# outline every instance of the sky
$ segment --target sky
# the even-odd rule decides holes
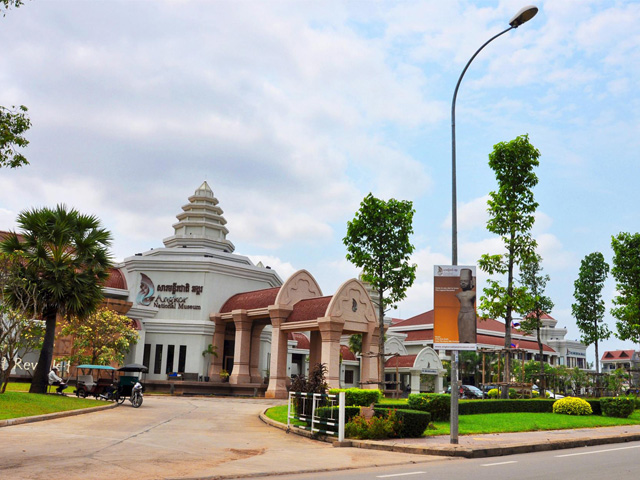
[[[113,255],[117,260],[163,245],[189,196],[206,179],[220,202],[236,252],[274,268],[283,279],[303,267],[315,276],[327,296],[359,271],[345,259],[345,230],[366,195],[412,201],[415,209],[412,262],[418,265],[416,281],[391,316],[405,319],[433,308],[433,266],[451,264],[451,104],[454,87],[467,61],[486,40],[508,27],[509,20],[526,4],[522,1],[244,1],[29,0],[0,17],[0,106],[27,105],[33,126],[28,132],[27,167],[0,170],[0,230],[15,229],[19,211],[63,203],[84,213],[96,215],[113,235]],[[498,186],[487,159],[495,144],[526,134],[541,154],[535,197],[539,205],[533,232],[545,272],[551,277],[546,291],[556,305],[551,314],[568,331],[567,340],[581,337],[571,313],[574,286],[583,257],[599,250],[611,264],[611,235],[640,232],[640,215],[634,195],[639,176],[640,114],[640,2],[608,0],[551,0],[536,2],[539,12],[531,21],[491,42],[473,61],[459,89],[456,112],[459,265],[475,265],[481,254],[502,252],[500,239],[486,230],[488,194]],[[615,332],[615,321],[609,313],[617,289],[611,276],[604,287],[608,325]],[[639,347],[613,338],[602,343],[599,351]],[[478,291],[485,286],[486,275],[479,272]]]

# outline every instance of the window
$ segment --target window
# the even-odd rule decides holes
[[[173,345],[168,345],[167,356],[166,366],[165,373],[169,373],[173,372],[174,354],[175,350],[175,346]]]
[[[150,365],[151,344],[145,344],[144,346],[143,361],[143,365],[147,367],[148,369]]]
[[[353,384],[354,382],[354,374],[353,370],[345,370],[344,382],[347,384]]]
[[[160,374],[161,372],[161,365],[162,359],[163,345],[159,344],[157,345],[156,346],[155,354],[154,369],[154,374]]]
[[[187,347],[186,345],[181,345],[179,350],[178,371],[179,372],[184,372],[185,370],[186,357]]]

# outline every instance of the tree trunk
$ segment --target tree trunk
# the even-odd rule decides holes
[[[42,347],[40,353],[39,359],[33,377],[29,393],[47,393],[48,380],[48,376],[52,363],[55,335],[57,314],[57,310],[51,310],[46,312],[44,316],[46,328]]]
[[[545,392],[546,384],[544,374],[543,346],[541,339],[540,330],[540,321],[538,317],[537,330],[537,336],[539,351],[540,376],[541,383],[540,387],[542,392]],[[540,397],[544,399],[544,396]]]
[[[0,379],[0,394],[5,393],[7,385],[10,379],[11,370],[15,367],[15,357],[7,363],[8,368],[1,372]]]
[[[379,297],[378,301],[379,303],[378,307],[379,319],[379,330],[380,328],[378,343],[379,350],[378,355],[378,377],[379,387],[381,391],[384,395],[385,386],[384,381],[385,373],[384,375],[385,358],[384,335],[384,312],[383,297],[384,293],[382,289],[378,290]]]

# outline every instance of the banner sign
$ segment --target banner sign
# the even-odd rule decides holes
[[[434,270],[434,349],[455,350],[476,350],[477,344],[477,331],[475,306],[476,296],[476,266],[441,266],[435,265]]]

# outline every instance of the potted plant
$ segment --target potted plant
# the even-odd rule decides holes
[[[202,356],[206,358],[205,368],[203,377],[205,382],[208,382],[210,379],[208,372],[211,360],[211,354],[217,358],[218,356],[217,352],[217,348],[210,343],[207,348],[202,352]]]
[[[222,382],[227,382],[229,378],[230,374],[229,373],[226,369],[222,369],[219,374]]]

